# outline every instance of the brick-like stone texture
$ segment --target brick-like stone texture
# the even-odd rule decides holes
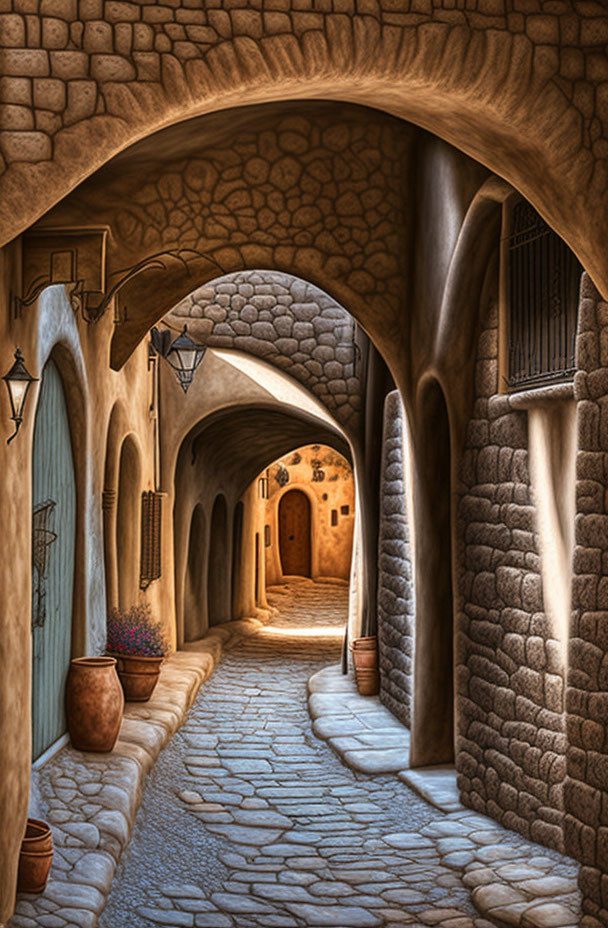
[[[602,300],[586,274],[582,279],[575,385],[578,415],[578,446],[576,480],[577,513],[576,517],[571,638],[569,646],[566,702],[568,743],[567,760],[565,836],[566,850],[582,863],[580,880],[587,917],[583,925],[608,924],[608,862],[606,838],[608,834],[608,738],[606,724],[608,713],[608,513],[606,497],[608,477],[608,304]]]
[[[361,385],[356,369],[355,324],[351,315],[331,298],[313,285],[292,276],[268,271],[247,271],[220,278],[194,292],[177,306],[167,318],[173,325],[187,322],[189,334],[198,341],[212,347],[235,349],[254,355],[279,368],[310,390],[343,425],[356,426],[361,404]]]
[[[415,605],[412,561],[406,503],[405,462],[403,458],[404,412],[398,391],[393,391],[386,398],[384,419],[378,563],[378,627],[380,674],[381,683],[380,700],[401,721],[410,728],[411,722],[413,692],[414,630]]]
[[[261,7],[246,0],[217,0],[212,5],[191,0],[80,0],[51,0],[47,3],[6,0],[0,4],[0,70],[5,79],[0,90],[0,103],[13,104],[22,81],[59,80],[65,85],[62,106],[33,97],[28,128],[0,127],[0,193],[7,209],[0,219],[2,240],[13,238],[73,187],[81,177],[136,140],[166,124],[197,115],[208,100],[212,109],[301,95],[304,85],[312,98],[337,97],[387,109],[441,133],[520,187],[536,192],[531,198],[563,234],[569,221],[572,236],[580,236],[587,251],[605,223],[606,163],[608,156],[608,73],[605,54],[608,26],[603,3],[571,0],[402,0],[272,0]],[[594,221],[582,222],[587,206]]]
[[[458,773],[463,802],[534,840],[559,850],[563,848],[563,788],[566,760],[563,650],[544,607],[536,513],[529,474],[527,412],[513,409],[509,397],[497,394],[498,362],[498,315],[495,303],[490,307],[477,354],[475,403],[461,464],[458,512],[459,626],[457,649]]]

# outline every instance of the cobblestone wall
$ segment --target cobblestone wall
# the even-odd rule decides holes
[[[355,369],[354,321],[350,314],[321,290],[306,282],[288,275],[267,271],[247,271],[223,277],[196,291],[178,305],[167,318],[173,323],[187,322],[189,332],[195,339],[212,347],[232,348],[246,352],[277,366],[309,389],[320,400],[342,425],[355,425],[361,402],[361,385]]]
[[[408,728],[411,724],[413,692],[414,629],[415,607],[410,541],[406,505],[405,464],[403,453],[404,412],[398,391],[393,391],[386,398],[384,421],[379,550],[378,603],[378,629],[381,684],[380,699]]]
[[[608,303],[602,301],[587,275],[583,275],[577,348],[577,372],[575,380],[575,397],[578,401],[577,510],[575,533],[572,628],[568,660],[568,687],[566,700],[568,729],[565,836],[566,850],[582,862],[580,881],[584,894],[584,909],[593,917],[584,925],[608,924],[608,740],[606,724],[608,713],[608,515],[606,495],[608,475]]]
[[[535,189],[558,225],[571,218],[572,235],[577,235],[576,217],[569,217],[569,204],[576,213],[588,202],[598,228],[606,185],[604,169],[608,151],[608,113],[605,59],[608,25],[602,3],[559,0],[550,5],[539,0],[406,0],[398,4],[373,0],[269,0],[260,8],[246,0],[195,4],[190,0],[1,0],[0,5],[1,66],[0,169],[7,167],[0,186],[7,209],[0,223],[7,238],[13,238],[95,166],[154,129],[199,113],[207,100],[214,109],[267,99],[287,98],[302,83],[311,88],[310,97],[337,96],[402,110],[399,114],[438,130],[523,188]],[[521,158],[520,139],[543,150],[544,159]],[[441,94],[445,102],[440,108],[428,105]],[[560,189],[563,204],[557,205],[553,190]]]
[[[461,466],[458,509],[459,629],[457,644],[458,739],[457,760],[462,801],[534,840],[559,850],[563,847],[563,786],[565,767],[563,651],[544,608],[536,516],[529,474],[527,412],[514,410],[508,396],[497,395],[497,308],[493,306],[480,338],[476,366],[476,399]]]

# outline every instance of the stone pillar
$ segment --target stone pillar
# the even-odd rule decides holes
[[[398,391],[393,391],[386,397],[384,418],[378,563],[378,631],[381,686],[380,699],[400,721],[409,727],[411,722],[413,695],[414,625],[414,593],[410,539],[406,503],[406,478],[404,454],[404,440],[406,429],[403,406]]]
[[[583,892],[584,926],[608,925],[608,523],[607,487],[608,483],[608,303],[602,301],[586,273],[582,279],[575,385],[578,419],[578,447],[576,477],[577,513],[576,517],[571,637],[569,647],[566,700],[567,722],[567,775],[565,787],[565,850],[582,863],[579,880]]]

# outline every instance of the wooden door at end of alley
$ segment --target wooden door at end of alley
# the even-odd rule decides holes
[[[284,575],[290,575],[311,576],[311,524],[310,503],[305,493],[295,489],[287,492],[282,498],[279,505],[279,546],[282,569]]]

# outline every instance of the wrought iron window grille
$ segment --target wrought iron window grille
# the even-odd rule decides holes
[[[31,623],[33,628],[40,628],[44,626],[46,617],[46,593],[45,582],[48,572],[49,550],[57,538],[57,534],[49,528],[56,503],[53,499],[48,499],[35,506],[32,515],[32,555],[33,577],[33,595]]]
[[[578,292],[582,267],[575,256],[559,236],[551,230],[529,203],[520,200],[513,208],[508,245],[507,305],[508,309],[508,372],[505,379],[508,387],[513,390],[566,382],[573,378],[575,371],[575,341],[577,321]]]

